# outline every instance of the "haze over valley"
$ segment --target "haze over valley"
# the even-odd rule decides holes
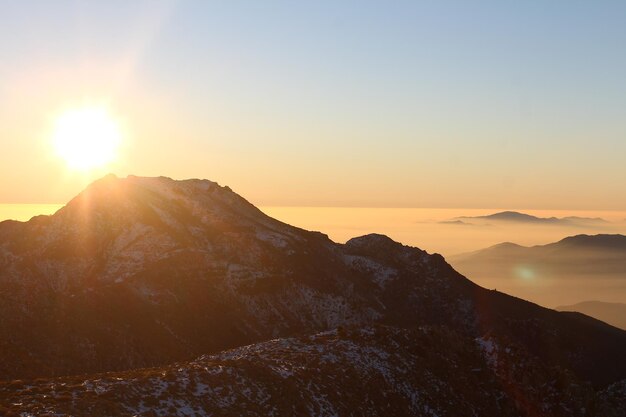
[[[483,224],[479,221],[456,223],[456,219],[463,216],[479,216],[502,212],[502,209],[463,209],[359,207],[332,207],[264,206],[260,205],[260,209],[269,215],[287,223],[310,230],[321,231],[337,242],[345,242],[356,235],[376,232],[388,235],[407,244],[423,247],[431,252],[439,253],[447,257],[473,251],[512,240],[521,245],[528,246],[551,243],[572,235],[583,234],[626,234],[626,211],[568,210],[518,210],[520,212],[542,216],[553,216],[562,217],[573,216],[602,218],[605,222],[586,225],[574,225],[570,224],[547,227],[542,224],[530,224],[487,222]],[[0,221],[9,219],[25,221],[36,215],[52,214],[62,207],[62,204],[0,204]]]

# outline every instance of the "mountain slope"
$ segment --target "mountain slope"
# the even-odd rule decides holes
[[[6,359],[0,363],[0,379],[53,376],[128,369],[161,365],[279,337],[310,334],[346,325],[357,326],[379,323],[408,330],[424,325],[443,325],[471,339],[490,335],[521,345],[542,364],[572,370],[580,379],[600,387],[626,378],[626,362],[618,360],[626,347],[626,332],[576,313],[560,313],[475,285],[452,269],[442,257],[403,245],[381,235],[368,235],[350,240],[344,245],[336,244],[320,233],[305,231],[271,219],[228,188],[209,181],[130,177],[123,180],[110,176],[93,184],[53,216],[36,218],[26,223],[0,222],[0,352]]]
[[[366,327],[360,329],[348,328],[295,338],[273,340],[165,367],[108,374],[0,384],[0,403],[12,404],[4,409],[6,414],[93,415],[193,416],[282,416],[291,415],[314,416],[358,415],[381,416],[477,416],[593,416],[588,411],[606,404],[603,413],[614,409],[608,401],[600,402],[588,384],[581,383],[569,373],[544,367],[536,362],[521,348],[490,338],[471,339],[442,328],[424,328],[409,330],[380,327]]]

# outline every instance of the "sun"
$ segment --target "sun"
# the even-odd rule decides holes
[[[118,124],[104,107],[83,107],[65,111],[56,119],[53,136],[53,144],[58,155],[67,163],[70,168],[85,171],[107,165],[116,159],[118,149],[122,140],[122,135]]]

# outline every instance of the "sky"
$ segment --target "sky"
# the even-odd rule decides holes
[[[75,195],[90,181],[107,173],[211,179],[232,188],[257,205],[330,206],[626,210],[626,3],[622,1],[321,1],[311,2],[279,1],[0,1],[0,203],[63,203]],[[64,111],[94,103],[105,106],[124,132],[118,158],[108,165],[85,172],[74,172],[54,151],[51,140],[54,123]]]

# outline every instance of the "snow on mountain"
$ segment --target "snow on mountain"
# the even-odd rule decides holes
[[[40,415],[44,413],[57,416],[81,415],[160,416],[283,416],[287,415],[318,416],[366,415],[373,416],[496,416],[589,416],[587,409],[598,401],[591,387],[564,371],[548,369],[535,361],[519,347],[505,349],[498,359],[485,359],[482,349],[460,334],[441,328],[424,327],[412,330],[368,326],[363,328],[342,328],[309,336],[272,340],[163,367],[97,375],[68,377],[31,382],[17,381],[0,384],[0,402],[7,405],[1,411],[15,415]],[[490,341],[483,346],[496,346]]]

